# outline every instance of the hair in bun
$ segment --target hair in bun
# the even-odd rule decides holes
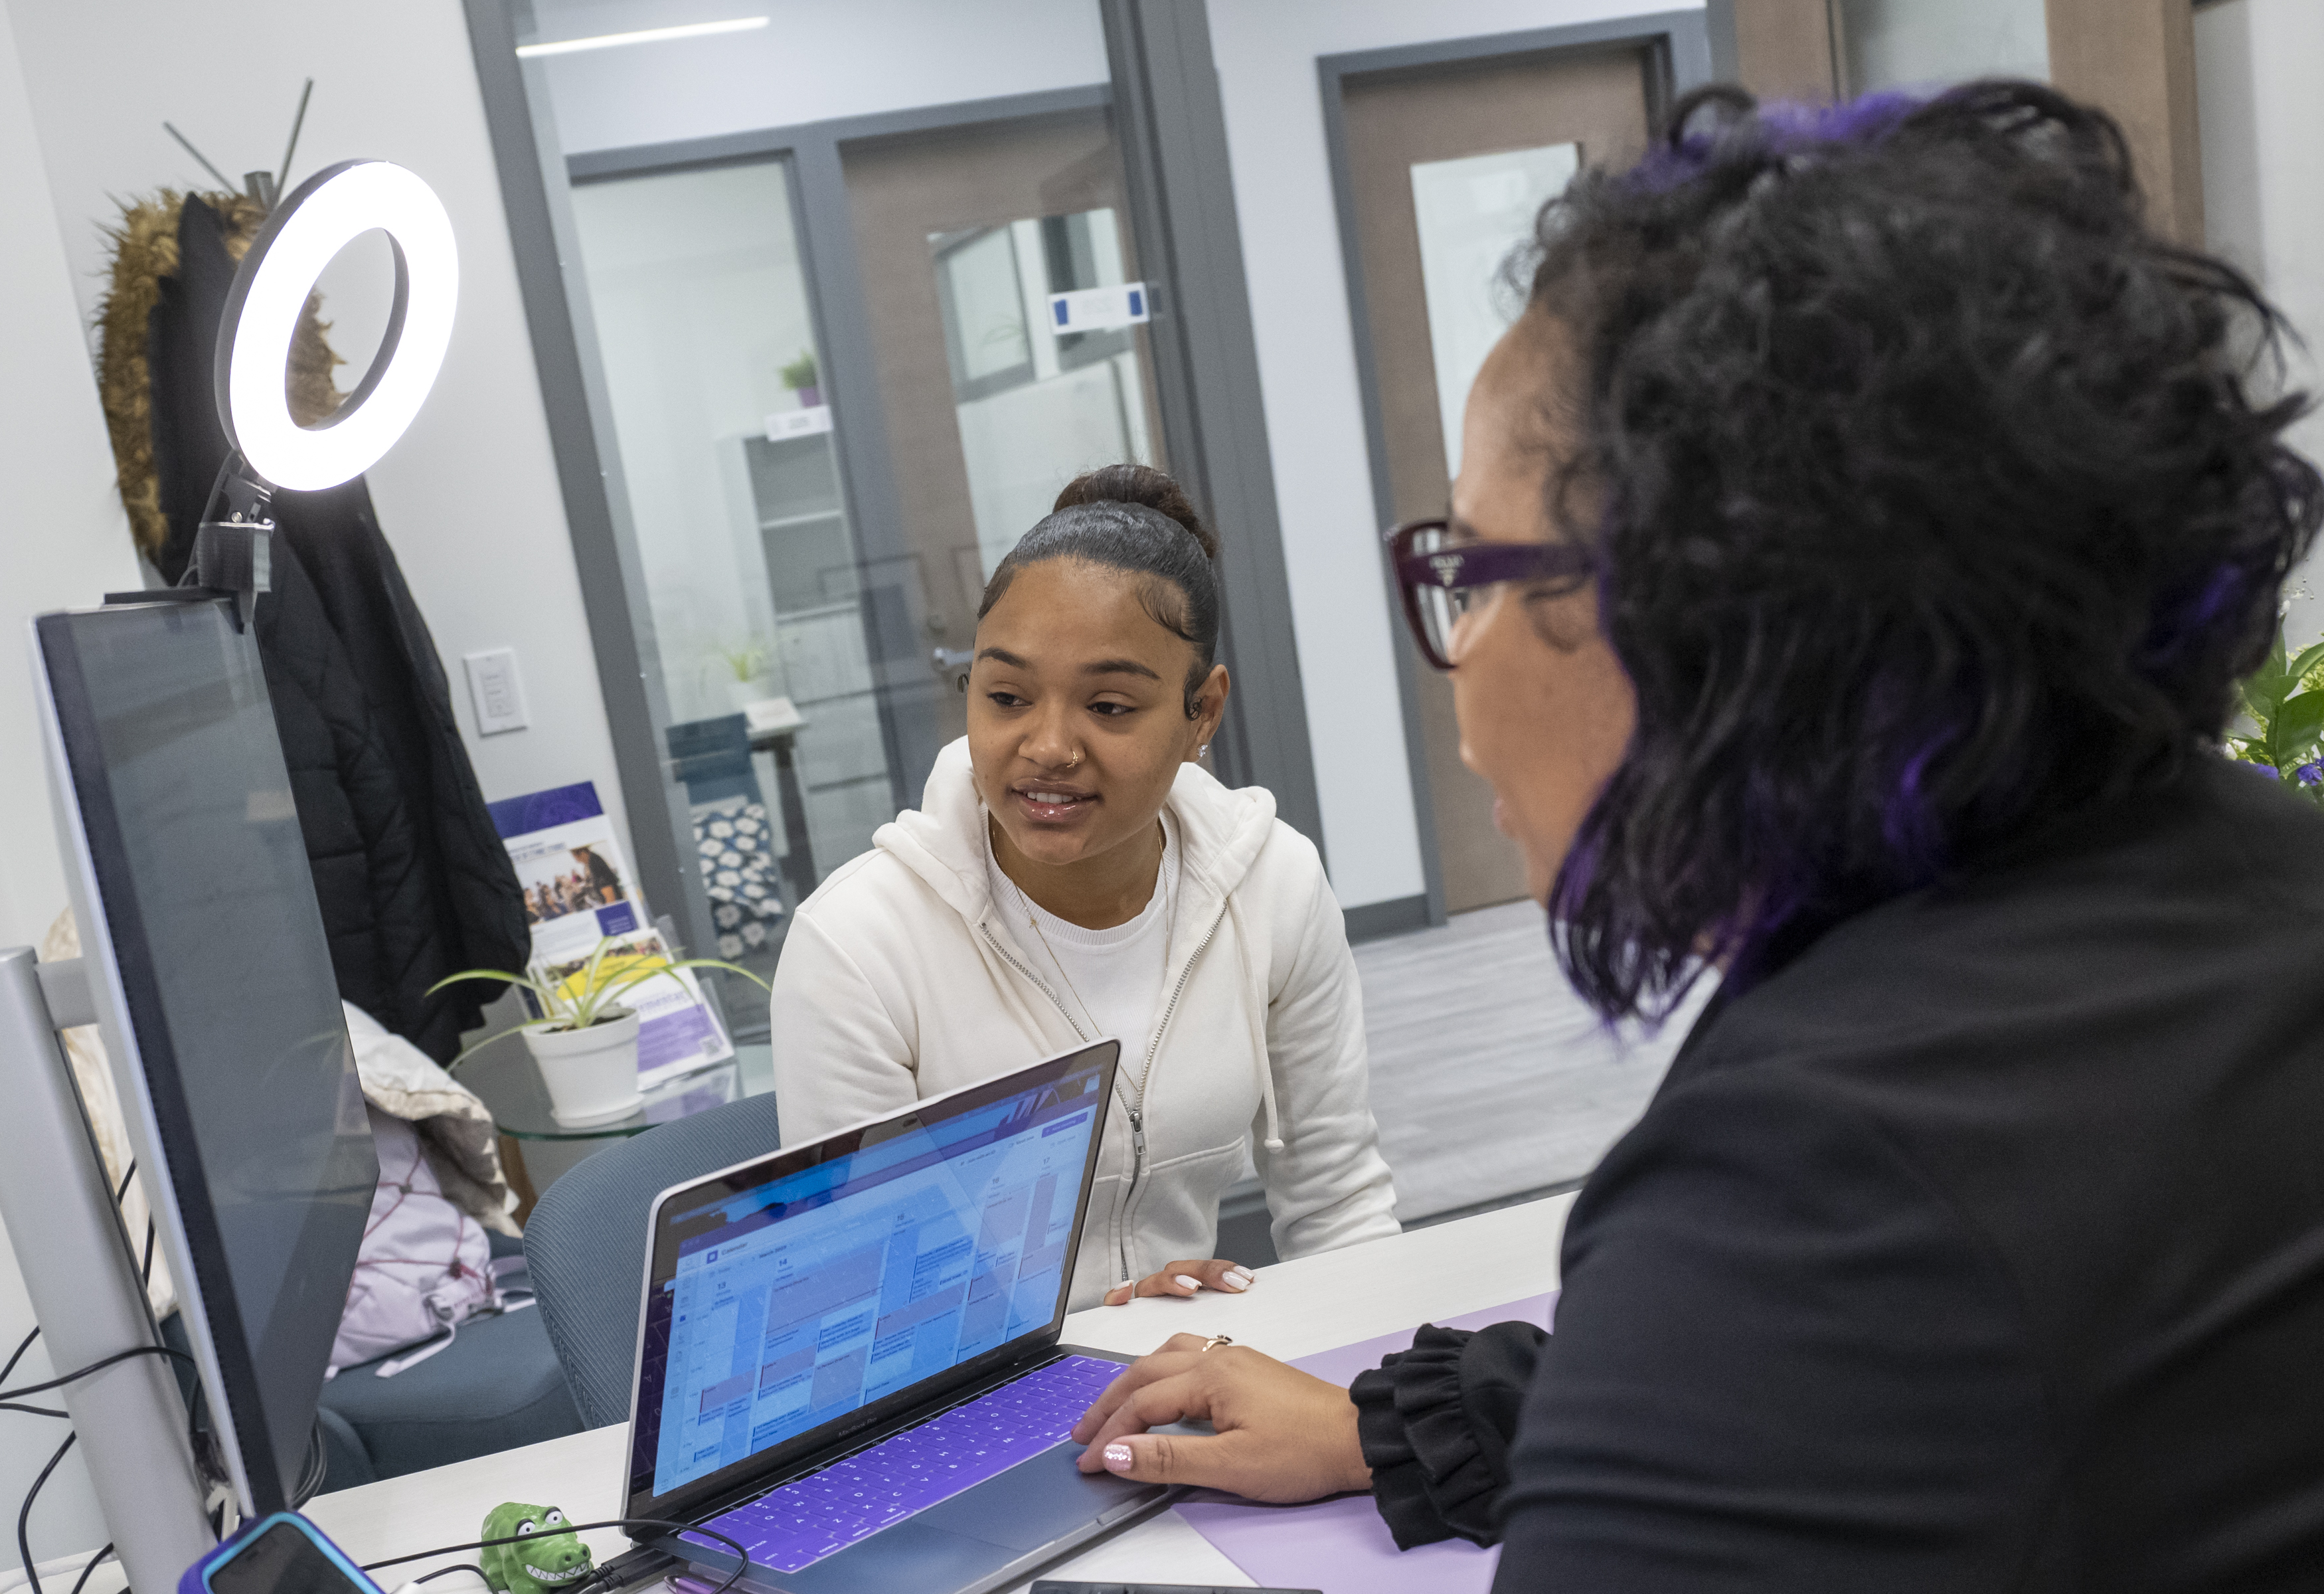
[[[1219,542],[1178,482],[1164,471],[1133,462],[1100,467],[1075,478],[1060,492],[1051,514],[1037,524],[994,569],[976,616],[981,621],[1004,595],[1019,570],[1057,558],[1073,558],[1128,573],[1138,580],[1140,603],[1154,620],[1194,646],[1198,658],[1185,686],[1188,718],[1197,713],[1196,694],[1214,664],[1221,619],[1221,598],[1214,569]]]
[[[1206,558],[1216,561],[1220,542],[1174,477],[1151,467],[1131,462],[1100,467],[1072,480],[1060,493],[1053,505],[1054,512],[1082,505],[1113,503],[1141,505],[1166,515],[1185,529],[1201,547]]]

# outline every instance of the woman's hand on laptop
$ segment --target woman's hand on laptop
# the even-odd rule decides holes
[[[1122,1373],[1076,1424],[1071,1437],[1089,1446],[1076,1464],[1085,1474],[1103,1470],[1137,1481],[1219,1487],[1260,1501],[1291,1503],[1371,1487],[1357,1430],[1357,1409],[1344,1389],[1244,1347],[1219,1344],[1205,1351],[1202,1337],[1181,1333]],[[1148,1430],[1185,1420],[1209,1420],[1215,1436],[1153,1433]]]
[[[1206,1288],[1225,1293],[1242,1293],[1256,1280],[1253,1271],[1227,1259],[1176,1260],[1134,1284],[1125,1284],[1112,1288],[1102,1300],[1106,1306],[1120,1306],[1138,1296],[1164,1296],[1189,1297]]]

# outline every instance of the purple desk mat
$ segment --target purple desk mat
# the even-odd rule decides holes
[[[1435,1594],[1488,1594],[1499,1554],[1455,1539],[1399,1552],[1369,1495],[1350,1495],[1293,1506],[1265,1506],[1218,1492],[1205,1491],[1176,1506],[1177,1514],[1256,1582],[1264,1586],[1322,1589],[1323,1594],[1400,1594],[1422,1587]],[[1389,1354],[1408,1348],[1416,1330],[1407,1330],[1296,1359],[1292,1365],[1331,1382],[1346,1384]],[[1440,1326],[1471,1330],[1517,1318],[1549,1329],[1554,1318],[1555,1291],[1443,1321]]]

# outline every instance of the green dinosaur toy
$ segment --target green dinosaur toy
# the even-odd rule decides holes
[[[490,1540],[523,1536],[520,1542],[489,1545],[482,1551],[482,1565],[488,1587],[503,1594],[551,1594],[581,1580],[593,1569],[592,1553],[567,1526],[564,1513],[554,1507],[512,1502],[496,1506],[485,1518],[481,1538]]]

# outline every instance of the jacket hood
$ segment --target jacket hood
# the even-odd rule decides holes
[[[874,848],[895,857],[973,924],[982,920],[989,906],[984,806],[974,789],[967,740],[964,736],[941,750],[927,782],[920,810],[906,810],[874,834]],[[1192,763],[1180,765],[1165,804],[1176,822],[1181,844],[1181,880],[1195,890],[1227,898],[1242,883],[1271,832],[1276,813],[1274,797],[1263,788],[1228,789],[1202,767]]]

